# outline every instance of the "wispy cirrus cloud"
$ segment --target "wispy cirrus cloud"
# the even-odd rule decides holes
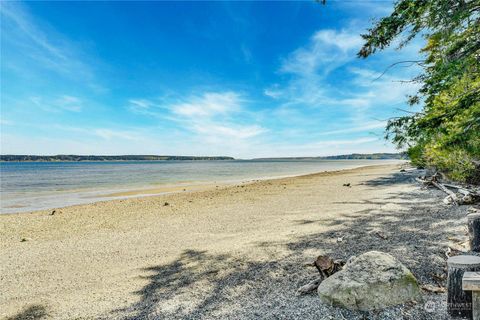
[[[385,128],[386,124],[386,121],[370,121],[360,126],[334,130],[320,132],[317,136],[325,136],[342,134],[349,133],[364,132],[368,130],[378,129]]]
[[[173,113],[183,117],[190,118],[198,117],[205,118],[211,118],[223,115],[231,114],[240,111],[240,105],[242,102],[239,94],[229,91],[225,92],[209,92],[205,93],[200,96],[196,96],[190,97],[187,101],[171,105],[170,109]]]
[[[310,42],[305,46],[297,49],[284,60],[280,68],[280,72],[296,75],[302,77],[306,77],[324,75],[340,65],[355,58],[354,52],[362,45],[362,40],[359,34],[348,30],[335,30],[327,29],[318,31],[310,38]]]
[[[222,91],[220,92],[205,92],[201,94],[193,95],[186,98],[168,99],[168,101],[163,100],[141,99],[130,99],[128,109],[132,112],[156,117],[163,122],[169,121],[181,126],[184,131],[188,131],[196,134],[196,139],[202,139],[207,142],[218,143],[225,142],[230,139],[243,140],[251,138],[259,135],[267,130],[256,123],[251,119],[250,114],[245,105],[246,102],[239,93],[231,91]]]
[[[264,89],[263,94],[264,92],[264,95],[274,99],[277,99],[281,97],[282,95],[282,91],[280,90],[279,89],[278,85],[273,85],[272,87]]]
[[[273,92],[272,88],[265,88],[264,94],[276,99],[283,99],[286,105],[299,105],[309,107],[318,107],[329,103],[334,89],[327,80],[328,76],[335,70],[351,61],[356,59],[356,52],[362,43],[361,37],[357,32],[345,29],[340,30],[329,29],[319,30],[311,36],[308,43],[301,47],[296,49],[282,60],[278,72],[291,77],[287,84],[282,86],[277,85]],[[270,93],[274,92],[274,98]]]
[[[114,139],[119,138],[123,140],[130,140],[132,141],[139,140],[140,137],[139,137],[138,133],[129,131],[121,130],[115,130],[102,128],[100,129],[94,129],[93,131],[95,135],[102,138],[106,140],[110,140]]]
[[[52,124],[47,126],[42,124],[30,124],[28,125],[45,130],[49,130],[53,129],[58,132],[62,132],[66,134],[80,134],[83,136],[88,137],[99,138],[106,141],[110,141],[114,140],[126,142],[139,141],[143,140],[144,136],[147,131],[146,128],[119,128],[87,126],[64,125],[56,124]]]
[[[8,68],[15,70],[20,73],[30,74],[37,69],[47,69],[63,77],[67,77],[71,80],[76,80],[93,82],[94,75],[89,63],[85,62],[80,49],[77,45],[31,15],[25,5],[20,2],[15,2],[3,1],[1,7],[0,14],[2,19],[1,28],[1,36],[3,44],[2,54],[6,55],[4,62]]]
[[[82,110],[83,102],[79,97],[68,95],[61,95],[54,98],[47,98],[39,96],[30,97],[30,102],[34,105],[40,108],[45,111],[50,112],[60,112],[62,111],[79,112]]]
[[[289,76],[288,80],[281,85],[275,84],[275,98],[268,94],[273,87],[266,88],[263,93],[281,103],[277,109],[279,116],[285,115],[291,121],[311,125],[311,120],[316,118],[320,126],[316,135],[357,133],[368,134],[368,130],[378,131],[395,108],[405,104],[405,96],[418,90],[418,84],[412,83],[402,83],[402,80],[411,78],[413,74],[412,69],[395,70],[382,76],[382,72],[390,63],[391,59],[388,53],[380,53],[374,66],[369,61],[358,59],[356,55],[363,42],[358,28],[336,30],[332,29],[319,30],[312,35],[308,43],[294,51],[281,61],[279,68],[280,73]],[[401,59],[409,55],[417,55],[418,47],[403,54],[397,54],[395,59]]]

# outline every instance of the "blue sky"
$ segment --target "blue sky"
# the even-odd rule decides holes
[[[416,91],[416,85],[399,82],[411,78],[419,70],[403,67],[392,68],[380,79],[374,80],[394,61],[417,59],[423,41],[417,39],[400,51],[389,49],[366,60],[355,58],[362,43],[360,36],[373,20],[389,13],[392,5],[390,1],[330,1],[325,6],[311,2],[1,2],[1,154],[137,154],[226,155],[241,158],[284,156],[317,156],[358,152],[388,152],[396,150],[382,138],[385,122],[389,117],[401,115],[406,95]]]

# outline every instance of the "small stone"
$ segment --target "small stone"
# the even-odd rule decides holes
[[[21,239],[21,242],[31,241],[33,239],[26,237],[25,237]]]
[[[371,233],[375,236],[383,240],[389,239],[388,238],[388,237],[383,231],[379,230],[375,230]]]
[[[166,203],[165,201],[164,206],[169,206],[170,205],[167,201]]]

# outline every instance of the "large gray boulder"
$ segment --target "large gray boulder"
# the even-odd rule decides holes
[[[360,310],[364,311],[380,309],[414,300],[421,301],[421,293],[415,277],[407,268],[391,255],[376,251],[370,251],[349,260],[342,270],[334,274],[323,281],[318,288],[318,293],[321,301],[333,305],[344,307],[353,310]]]

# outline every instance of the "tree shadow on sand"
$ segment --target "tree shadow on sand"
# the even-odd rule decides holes
[[[317,276],[316,271],[305,267],[305,263],[315,258],[312,252],[344,259],[373,249],[390,253],[412,270],[420,284],[440,284],[437,276],[445,273],[445,260],[446,238],[451,235],[457,235],[459,228],[464,224],[465,208],[459,207],[446,210],[434,205],[442,197],[434,192],[421,191],[397,193],[370,201],[358,200],[359,211],[346,214],[339,213],[338,218],[331,220],[297,220],[291,222],[293,227],[308,223],[329,226],[329,230],[291,239],[285,242],[263,242],[257,244],[257,250],[264,250],[266,258],[260,261],[252,261],[245,257],[226,254],[215,254],[204,251],[186,250],[173,262],[144,269],[149,283],[138,292],[139,301],[127,308],[114,310],[105,318],[134,319],[317,319],[326,319],[331,316],[335,319],[419,319],[449,319],[442,308],[446,295],[425,294],[425,301],[434,301],[440,308],[434,313],[424,312],[422,303],[394,307],[383,311],[369,312],[350,311],[320,304],[316,295],[296,296],[296,289]],[[367,181],[363,183],[377,190],[380,186],[408,183],[413,177],[410,173]],[[278,248],[287,249],[282,258],[268,259],[268,254]]]
[[[32,305],[27,307],[23,310],[17,314],[13,316],[6,319],[7,320],[37,320],[46,318],[48,315],[47,311],[45,307],[41,305]]]

